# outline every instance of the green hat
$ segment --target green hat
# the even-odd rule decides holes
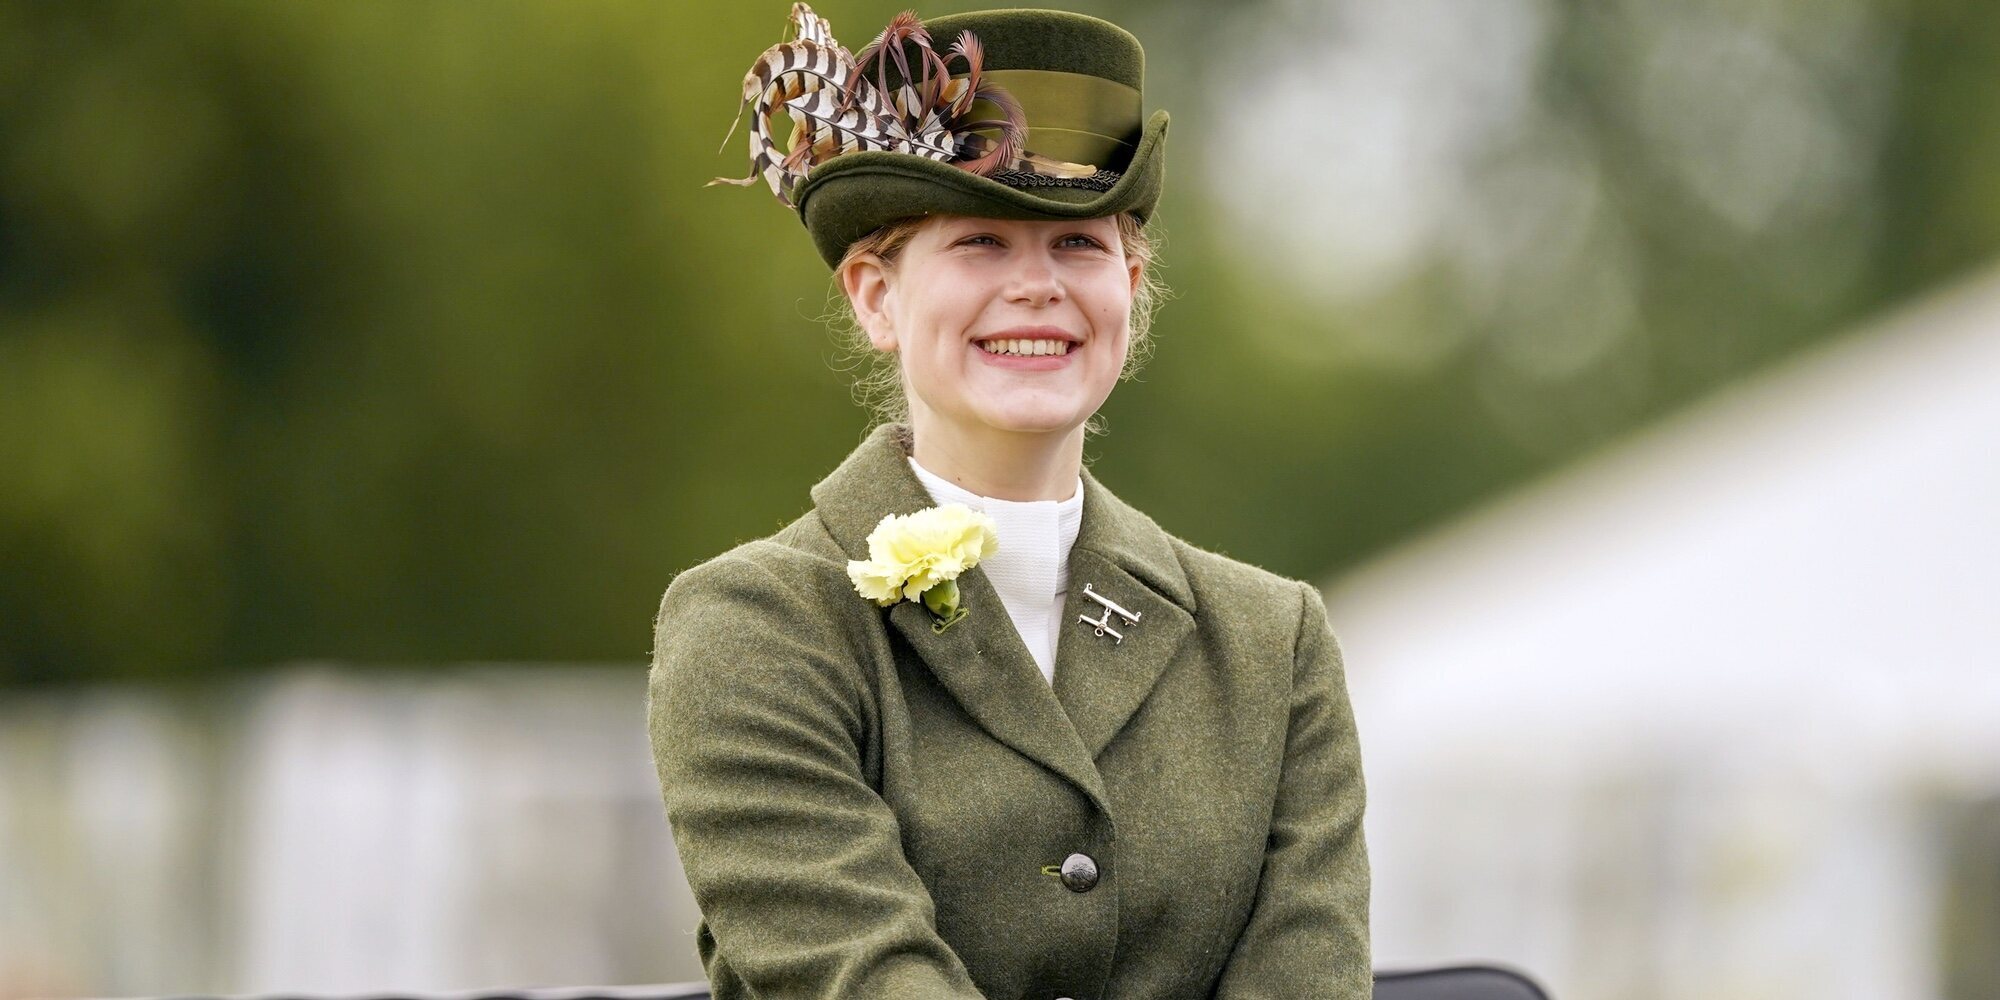
[[[835,267],[850,243],[899,218],[925,214],[1052,220],[1093,218],[1131,212],[1143,223],[1155,211],[1164,171],[1165,110],[1142,117],[1144,51],[1131,33],[1099,18],[1056,10],[1002,9],[941,16],[920,22],[906,13],[852,56],[834,40],[825,21],[797,2],[791,15],[797,38],[768,49],[745,78],[744,101],[755,110],[751,130],[752,174],[715,181],[748,186],[765,179],[783,203],[795,207],[824,260]],[[770,133],[772,115],[786,114],[796,122],[789,150],[780,148]]]

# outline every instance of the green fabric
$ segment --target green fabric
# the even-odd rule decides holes
[[[883,516],[934,505],[908,463],[909,427],[884,423],[810,492],[815,507],[769,537],[745,542],[674,577],[659,607],[646,710],[666,812],[702,919],[695,942],[718,1000],[824,997],[1033,998],[1368,1000],[1372,989],[1363,771],[1340,651],[1317,588],[1199,548],[1170,535],[1083,470],[1084,501],[1052,688],[1043,677],[981,567],[958,577],[970,615],[940,635],[914,601],[883,608],[857,594],[845,570]],[[1142,616],[1119,644],[1077,622],[1104,609],[1083,594],[1084,585]],[[1096,859],[1101,881],[1079,894],[1045,871],[1076,851]]]
[[[1045,69],[1087,73],[1142,90],[1145,69],[1143,49],[1138,39],[1119,26],[1103,19],[1060,10],[1020,8],[965,12],[926,18],[922,21],[937,52],[947,52],[963,30],[972,29],[984,47],[987,68]]]
[[[813,168],[795,193],[797,212],[824,261],[834,268],[853,241],[897,219],[929,213],[1016,219],[1073,219],[1103,217],[1130,211],[1144,223],[1154,214],[1164,178],[1164,139],[1169,117],[1158,110],[1142,124],[1144,52],[1136,38],[1115,24],[1085,15],[1043,9],[1002,9],[941,16],[923,20],[936,52],[946,53],[964,30],[972,30],[984,46],[983,72],[1019,85],[1029,130],[1028,151],[1121,172],[1124,176],[1110,191],[1043,185],[1013,187],[913,153],[866,151],[840,154]],[[911,66],[922,65],[911,46]],[[980,105],[979,117],[988,116],[990,105]],[[1024,71],[1060,76],[1017,76]],[[894,72],[889,74],[891,88],[900,82]]]
[[[1140,114],[1141,96],[1137,90],[1121,83],[1083,74],[1046,70],[995,70],[982,73],[982,79],[1003,87],[1021,104],[1028,126],[1024,147],[1033,152],[1069,162],[1094,165],[1130,162],[1142,118]],[[974,121],[1005,118],[1001,108],[989,100],[974,101],[967,116]],[[996,135],[999,129],[981,130]]]
[[[1095,132],[1121,140],[1129,138],[1143,123],[1141,92],[1128,84],[1080,73],[1051,70],[1016,69],[1012,70],[993,69],[982,71],[981,79],[1007,89],[1029,113],[1031,124]],[[974,118],[997,116],[998,107],[986,101],[976,102]]]

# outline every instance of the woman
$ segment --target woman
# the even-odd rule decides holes
[[[1144,230],[1159,193],[1166,113],[1139,120],[1143,53],[1129,33],[1100,20],[1055,11],[1010,10],[897,22],[847,63],[823,21],[795,5],[800,39],[767,51],[748,79],[754,172],[799,211],[873,347],[894,360],[908,415],[884,423],[810,492],[814,508],[770,537],[745,543],[676,576],[660,605],[648,701],[650,731],[668,816],[702,919],[696,942],[716,997],[1135,998],[1366,998],[1371,990],[1363,779],[1339,650],[1316,588],[1187,544],[1117,497],[1080,464],[1087,426],[1133,356],[1135,298],[1146,291]],[[793,155],[768,145],[768,115],[781,101],[808,121]],[[888,149],[853,140],[813,145],[818,123],[842,121],[892,137]],[[935,111],[945,137],[929,155],[892,141],[919,132],[913,112]]]

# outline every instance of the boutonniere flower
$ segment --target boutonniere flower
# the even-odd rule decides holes
[[[868,537],[870,559],[848,561],[848,573],[859,594],[885,607],[905,599],[919,601],[934,614],[933,630],[940,633],[969,613],[961,604],[956,577],[997,550],[997,529],[990,515],[952,502],[903,515],[886,515]]]

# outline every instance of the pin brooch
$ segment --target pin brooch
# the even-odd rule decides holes
[[[1128,611],[1104,596],[1094,591],[1090,583],[1084,585],[1084,595],[1105,607],[1099,619],[1092,619],[1086,614],[1079,613],[1080,623],[1094,626],[1093,634],[1100,637],[1108,633],[1115,638],[1115,644],[1122,644],[1123,634],[1110,626],[1110,622],[1113,612],[1119,616],[1128,628],[1137,624],[1144,613]]]

